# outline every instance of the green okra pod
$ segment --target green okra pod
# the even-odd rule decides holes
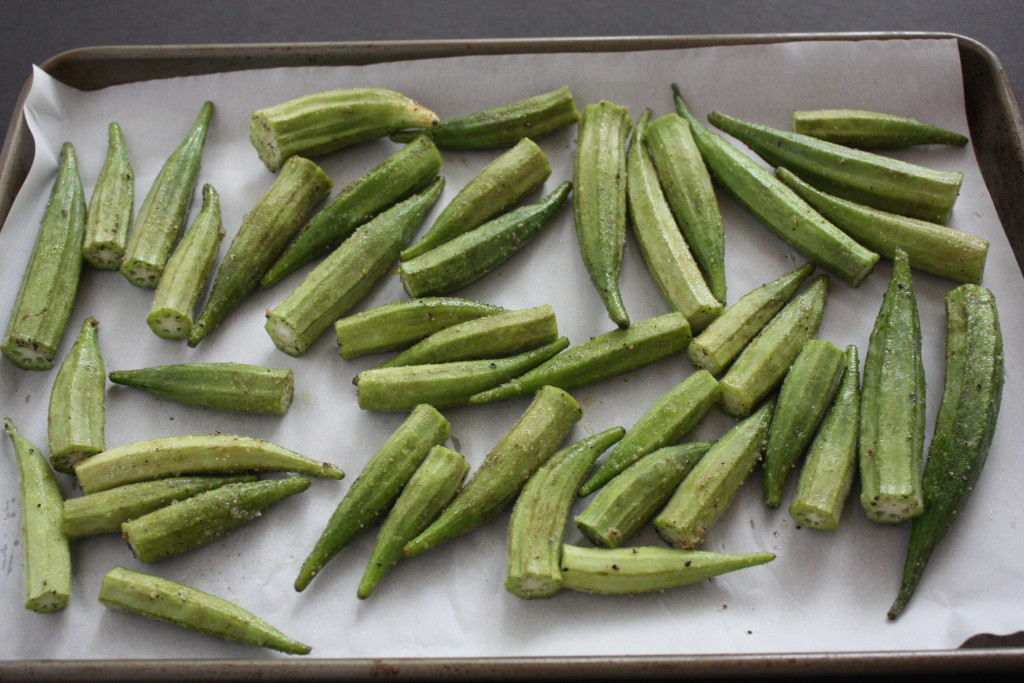
[[[335,250],[316,266],[282,302],[266,313],[265,330],[278,349],[292,356],[300,356],[337,320],[366,296],[398,258],[400,250],[406,245],[425,214],[441,194],[445,179],[438,178],[423,191],[396,204],[361,226]]]
[[[629,327],[629,317],[622,300],[619,285],[625,241],[627,214],[627,190],[626,144],[633,124],[626,108],[604,100],[584,107],[578,123],[579,132],[573,170],[574,199],[573,204],[575,225],[581,256],[592,281],[612,321],[621,328]]]
[[[774,402],[766,401],[753,413],[740,421],[725,434],[709,449],[676,489],[666,505],[654,518],[654,525],[660,537],[673,548],[694,549],[704,543],[707,530],[731,504],[740,488],[752,472],[762,454],[770,425]]]
[[[86,217],[86,204],[79,174],[76,153],[70,142],[63,144],[56,176],[33,248],[19,287],[0,351],[20,368],[31,370],[48,370],[54,366],[58,349],[74,305],[83,263],[82,248]]]
[[[410,414],[368,461],[352,486],[338,504],[328,521],[324,530],[304,562],[294,583],[295,591],[303,591],[330,560],[367,529],[391,507],[407,483],[434,447],[446,441],[450,434],[450,424],[432,405],[420,404],[413,409]]]
[[[401,259],[405,261],[414,258],[483,224],[507,211],[529,192],[543,183],[551,175],[551,168],[547,157],[537,144],[528,138],[524,138],[512,148],[490,163],[464,186],[439,214],[425,234],[401,253]]]
[[[613,548],[619,547],[656,513],[666,502],[693,467],[712,445],[708,442],[691,442],[658,448],[614,477],[598,491],[594,498],[574,520],[577,527],[591,542],[600,547]]]
[[[171,364],[110,372],[109,379],[114,383],[140,389],[156,396],[187,404],[218,410],[245,413],[265,413],[281,415],[288,410],[294,395],[294,374],[292,370],[231,362]]]
[[[202,190],[202,209],[169,258],[156,289],[151,307],[146,319],[149,326],[158,337],[169,339],[187,339],[191,333],[196,306],[206,286],[217,260],[220,245],[225,234],[222,225],[219,195],[212,185],[206,184]]]
[[[412,557],[454,538],[470,532],[491,519],[512,503],[530,477],[559,447],[573,426],[582,416],[582,409],[572,396],[559,388],[547,386],[537,391],[532,402],[518,420],[490,451],[475,473],[455,498],[429,526],[403,547],[404,557]]]
[[[548,224],[569,195],[572,185],[566,180],[540,202],[512,210],[417,257],[402,262],[399,273],[405,291],[412,297],[434,296],[451,293],[476,281],[499,266],[523,248]]]
[[[912,118],[872,111],[848,109],[818,109],[814,110],[795,110],[792,114],[792,128],[794,132],[831,142],[861,149],[886,149],[935,144],[963,147],[969,142],[966,136]]]
[[[686,317],[682,313],[674,312],[639,321],[625,329],[615,329],[592,338],[573,347],[519,376],[489,390],[480,392],[470,398],[470,403],[482,403],[530,394],[546,384],[566,389],[593,383],[639,368],[683,350],[690,341],[691,333]]]
[[[560,590],[562,582],[561,553],[564,532],[576,491],[587,472],[600,455],[624,435],[625,431],[622,427],[614,427],[576,441],[555,453],[535,471],[517,496],[508,526],[506,590],[518,597],[530,599],[551,597]]]
[[[806,343],[816,335],[822,318],[827,298],[829,279],[828,275],[819,275],[805,290],[787,303],[746,347],[721,379],[721,409],[731,416],[738,417],[749,415],[761,400],[777,387]]]
[[[367,369],[359,373],[354,380],[358,388],[358,404],[364,410],[408,410],[420,403],[427,403],[439,408],[466,405],[472,396],[507,382],[554,357],[569,346],[568,338],[561,337],[551,343],[510,357],[419,365]]]
[[[409,127],[432,127],[438,124],[438,116],[422,105],[401,93],[382,87],[336,89],[313,93],[252,112],[250,124],[250,140],[259,157],[271,172],[277,172],[292,155],[311,157],[321,156],[358,143],[381,137]]]
[[[311,651],[310,647],[287,636],[266,622],[232,602],[172,581],[121,567],[114,567],[104,576],[98,596],[99,602],[109,608],[133,613],[166,623],[236,642],[278,650],[290,654],[304,655]]]
[[[878,523],[899,524],[920,515],[923,511],[922,474],[924,447],[926,384],[923,366],[920,321],[909,261],[904,252],[897,251],[889,283],[873,327],[864,363],[859,444],[859,465],[861,484],[861,503],[869,519]]]
[[[786,481],[791,470],[795,468],[806,451],[823,417],[831,405],[844,365],[844,353],[832,343],[824,340],[812,339],[807,341],[785,375],[779,391],[767,441],[763,462],[763,478],[764,498],[767,505],[774,509],[780,506]]]
[[[65,609],[71,597],[71,560],[69,542],[63,531],[61,519],[63,503],[63,495],[46,458],[40,450],[20,434],[12,420],[4,418],[5,430],[10,438],[18,465],[20,498],[25,608],[40,613],[47,613]]]
[[[84,321],[77,339],[59,369],[51,390],[48,407],[48,440],[51,466],[60,473],[72,474],[74,464],[105,449],[105,366],[98,342],[98,321],[90,317]]]
[[[154,288],[163,274],[165,266],[184,229],[191,207],[200,164],[213,111],[212,102],[205,102],[201,107],[194,124],[185,138],[166,160],[147,193],[134,221],[119,270],[127,280],[137,287]]]
[[[108,152],[95,185],[88,207],[82,253],[86,262],[98,269],[115,270],[119,268],[123,259],[134,214],[134,192],[135,180],[134,173],[121,128],[115,121],[108,125]]]
[[[698,370],[655,401],[634,424],[592,476],[579,488],[580,497],[591,494],[618,474],[649,454],[663,447],[677,443],[698,424],[711,407],[717,403],[720,397],[720,389],[718,383],[711,374],[703,370]]]
[[[442,167],[442,158],[435,145],[426,136],[418,136],[406,146],[351,183],[312,217],[259,281],[262,288],[268,288],[298,268],[333,251],[357,228],[396,203],[421,190],[438,176]]]
[[[1003,340],[995,298],[989,289],[975,285],[963,285],[946,294],[947,330],[944,389],[923,475],[924,512],[912,522],[903,574],[898,594],[888,612],[888,617],[893,620],[903,611],[914,593],[930,557],[953,523],[963,514],[964,506],[975,487],[985,464],[994,433],[1001,403],[1004,380]]]
[[[677,87],[673,86],[677,112],[689,121],[696,142],[713,177],[749,212],[773,233],[805,258],[838,276],[855,288],[873,269],[880,256],[862,246],[816,212],[792,190],[762,166],[725,139],[702,124],[690,113],[680,95]]]
[[[722,304],[710,290],[687,242],[680,230],[664,193],[645,143],[647,127],[651,111],[647,109],[633,129],[632,139],[627,156],[627,192],[630,221],[643,257],[652,276],[670,308],[685,314],[694,332],[702,330],[722,312]]]
[[[806,460],[801,469],[797,491],[789,509],[790,514],[796,522],[805,527],[820,530],[833,530],[837,528],[856,473],[860,414],[860,376],[858,351],[855,345],[848,345],[844,354],[845,369],[835,398],[809,448]]]
[[[186,474],[219,474],[269,471],[286,472],[331,479],[342,479],[345,473],[331,463],[319,462],[269,441],[253,437],[217,433],[210,435],[192,435],[161,437],[135,442],[112,448],[78,463],[74,470],[84,494],[89,494],[130,483]]]
[[[512,146],[524,138],[539,139],[578,121],[578,112],[571,92],[566,85],[552,91],[533,96],[511,103],[443,120],[435,126],[392,133],[391,140],[398,142],[405,142],[415,135],[429,135],[439,147],[446,149],[488,149]]]
[[[387,572],[403,557],[402,548],[426,528],[452,500],[462,485],[470,469],[470,465],[462,455],[451,449],[439,445],[434,447],[403,488],[380,528],[373,550],[357,590],[357,595],[361,600],[369,597]]]

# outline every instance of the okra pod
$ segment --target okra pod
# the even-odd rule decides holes
[[[529,599],[551,597],[560,590],[562,582],[561,555],[563,534],[576,491],[588,471],[600,455],[624,435],[625,431],[622,427],[614,427],[582,439],[556,452],[533,473],[516,498],[508,528],[506,590],[518,597]]]
[[[861,149],[898,148],[920,145],[938,144],[959,147],[965,146],[969,139],[965,136],[912,118],[871,111],[848,109],[819,109],[815,110],[795,110],[792,114],[792,128],[794,132],[820,139]]]
[[[715,375],[721,374],[750,342],[792,297],[799,287],[815,269],[815,265],[809,263],[790,271],[778,278],[750,291],[724,310],[722,314],[691,341],[687,349],[688,355],[697,368],[704,369]]]
[[[944,389],[923,475],[924,512],[912,522],[909,543],[899,592],[887,615],[892,620],[901,613],[913,595],[933,551],[945,536],[954,521],[962,515],[965,504],[976,485],[987,458],[1000,408],[1004,379],[1003,340],[996,303],[991,290],[975,285],[963,285],[946,294],[947,332]]]
[[[472,396],[500,385],[517,377],[557,355],[570,344],[567,338],[561,337],[554,342],[511,357],[383,368],[372,368],[360,372],[353,381],[358,387],[358,404],[364,410],[408,410],[420,403],[427,403],[439,408],[466,405]]]
[[[104,576],[98,596],[99,602],[109,608],[133,613],[166,623],[236,642],[274,649],[290,654],[304,655],[311,651],[310,647],[285,635],[261,619],[232,602],[178,583],[121,567],[115,567]]]
[[[83,261],[81,251],[86,219],[86,204],[79,174],[76,153],[70,142],[63,144],[56,176],[33,248],[19,287],[0,351],[20,368],[31,370],[48,370],[54,366],[57,352],[75,302]]]
[[[795,468],[806,451],[822,419],[832,403],[843,368],[844,355],[842,351],[829,341],[812,339],[807,341],[785,375],[780,388],[768,436],[763,463],[763,485],[765,502],[772,510],[780,506],[786,481],[791,470]]]
[[[651,114],[648,108],[633,129],[632,139],[627,156],[627,187],[629,216],[642,255],[653,278],[670,308],[684,314],[695,332],[703,329],[722,312],[722,303],[712,294],[676,221],[660,184],[652,161],[645,145],[647,124]]]
[[[404,289],[412,297],[436,296],[453,292],[474,282],[499,266],[524,247],[548,224],[565,201],[572,187],[566,180],[540,202],[512,210],[417,257],[402,262],[399,272]]]
[[[512,148],[490,163],[464,186],[439,214],[425,234],[401,253],[401,259],[405,261],[416,257],[458,236],[470,231],[507,211],[531,190],[541,185],[551,175],[551,168],[547,157],[537,144],[528,138],[524,138]]]
[[[717,441],[703,456],[673,493],[669,501],[654,519],[654,525],[660,537],[673,548],[694,549],[703,544],[707,531],[735,499],[736,494],[753,470],[762,455],[770,424],[775,401],[765,401],[755,412],[741,420]]]
[[[775,558],[774,554],[765,552],[741,554],[731,554],[691,550],[681,550],[654,546],[611,549],[580,547],[566,544],[562,551],[563,583],[565,588],[584,592],[604,594],[634,594],[664,590],[698,582],[718,575],[767,563]]]
[[[750,414],[761,400],[777,387],[806,343],[816,335],[822,318],[827,298],[829,279],[828,275],[819,275],[804,292],[794,297],[762,330],[745,348],[721,379],[721,409],[731,416],[742,417]]]
[[[400,250],[407,244],[425,214],[440,195],[444,185],[444,178],[438,178],[423,191],[396,204],[361,226],[335,250],[316,266],[282,302],[266,313],[265,330],[278,349],[292,356],[300,356],[337,320],[365,297],[398,258]]]
[[[922,476],[926,388],[922,357],[922,342],[918,309],[911,276],[910,263],[903,251],[897,251],[889,283],[873,327],[864,365],[859,448],[859,465],[861,480],[861,503],[869,519],[878,523],[899,524],[920,515],[923,511]]]
[[[205,102],[201,107],[194,124],[185,138],[167,159],[151,185],[135,218],[119,270],[129,282],[138,287],[154,288],[162,276],[166,263],[179,239],[188,218],[213,109],[212,102]]]
[[[115,121],[108,125],[108,151],[89,202],[82,251],[84,260],[97,269],[116,270],[121,266],[134,214],[134,192],[135,180],[133,167],[128,154],[121,128]]]
[[[839,228],[868,248],[889,259],[893,258],[897,247],[905,250],[915,268],[959,282],[979,284],[982,280],[989,247],[989,241],[970,234],[938,224],[876,209],[828,194],[801,180],[787,169],[779,167],[777,175],[818,211]]]
[[[720,389],[718,383],[711,374],[703,370],[698,370],[655,401],[634,424],[597,470],[578,491],[581,497],[591,494],[618,474],[649,454],[663,447],[677,443],[698,424],[711,407],[717,403],[720,397]]]
[[[429,135],[439,147],[446,149],[486,149],[512,146],[524,138],[539,139],[578,121],[578,113],[572,94],[566,85],[555,90],[499,106],[443,120],[435,126],[392,133],[391,140],[402,143],[419,134]]]
[[[616,548],[623,544],[665,504],[678,486],[712,444],[708,442],[690,442],[656,449],[614,477],[598,491],[594,498],[580,514],[575,517],[575,524],[590,541],[599,547]]]
[[[63,495],[44,454],[19,432],[10,417],[4,419],[5,430],[10,438],[18,465],[23,559],[25,608],[40,613],[47,613],[62,610],[67,606],[71,595],[71,560],[69,542],[63,531],[61,519],[63,502]]]
[[[278,471],[331,479],[341,479],[345,474],[335,465],[314,460],[269,441],[252,437],[216,433],[211,435],[192,435],[161,437],[135,442],[112,448],[78,463],[74,470],[84,493],[89,494],[130,483],[186,474],[223,474],[245,472]]]
[[[810,447],[801,470],[796,494],[789,508],[789,513],[800,526],[820,530],[833,530],[837,528],[856,472],[860,413],[860,374],[857,346],[849,345],[845,351],[845,368],[836,397]]]
[[[410,414],[368,461],[349,490],[336,507],[314,547],[304,562],[294,583],[295,591],[302,591],[333,557],[367,529],[392,506],[404,487],[434,447],[443,443],[450,436],[450,424],[432,405],[420,404],[414,408]]]
[[[691,338],[690,326],[682,313],[674,312],[639,321],[625,329],[615,329],[592,338],[571,348],[523,374],[500,385],[472,396],[468,402],[475,404],[530,394],[546,384],[567,389],[594,383],[647,365],[685,349]]]
[[[462,486],[471,466],[460,453],[440,445],[432,448],[428,456],[408,481],[382,524],[369,560],[357,590],[357,595],[361,600],[369,597],[387,572],[403,557],[402,548],[428,526],[452,500]]]
[[[873,269],[879,255],[867,249],[848,236],[814,210],[793,191],[770,172],[721,136],[700,123],[688,110],[680,95],[677,86],[673,86],[677,112],[689,121],[696,142],[713,177],[748,211],[773,233],[805,258],[838,276],[851,286],[856,287]]]
[[[740,120],[718,112],[712,112],[708,117],[709,122],[743,142],[772,166],[785,167],[812,185],[837,196],[888,211],[942,224],[947,222],[960,190],[964,173],[940,171],[788,131]]]
[[[270,171],[277,172],[292,155],[312,157],[324,155],[361,142],[382,137],[409,127],[432,127],[438,124],[438,116],[422,105],[401,93],[388,89],[372,87],[337,89],[313,93],[252,112],[250,124],[250,140],[260,159]]]
[[[216,262],[220,245],[225,234],[222,224],[219,196],[214,187],[206,183],[202,190],[202,209],[169,258],[156,289],[151,307],[146,319],[149,326],[157,336],[167,339],[187,339],[191,332],[196,306],[207,284]]]
[[[582,409],[572,396],[558,388],[547,386],[537,391],[532,402],[519,419],[491,450],[475,473],[455,498],[429,526],[403,547],[404,557],[412,557],[454,538],[470,532],[491,519],[512,503],[530,477],[559,447],[573,426],[582,416]]]
[[[442,167],[442,159],[435,145],[426,136],[418,136],[406,146],[348,185],[334,198],[311,218],[259,281],[262,288],[268,288],[298,268],[333,251],[357,228],[396,203],[419,191],[436,178]]]
[[[622,300],[619,285],[625,241],[627,213],[627,191],[626,144],[633,124],[626,108],[604,100],[585,106],[579,120],[579,132],[573,170],[574,199],[573,203],[575,224],[581,256],[592,281],[612,321],[621,328],[629,327],[629,317]]]
[[[105,449],[105,368],[98,341],[98,321],[90,317],[84,321],[77,339],[59,369],[51,390],[48,408],[48,440],[51,466],[57,471],[68,474],[72,473],[74,464]]]
[[[171,364],[110,372],[109,379],[114,383],[140,389],[153,395],[186,404],[229,412],[283,414],[288,410],[294,395],[294,375],[293,370],[230,362]]]
[[[329,193],[333,182],[319,166],[301,157],[290,157],[273,183],[244,218],[217,270],[209,297],[188,338],[188,345],[194,347],[227,317],[230,312],[247,296],[256,289],[263,275],[279,255],[314,205]]]

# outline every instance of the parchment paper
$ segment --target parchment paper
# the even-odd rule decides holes
[[[263,329],[264,311],[281,301],[310,268],[252,297],[195,349],[157,338],[144,323],[153,292],[132,287],[117,272],[86,271],[60,355],[64,357],[85,315],[97,317],[107,371],[186,361],[240,361],[295,369],[297,388],[295,403],[284,417],[241,416],[195,409],[112,384],[107,392],[108,446],[164,435],[221,432],[259,436],[345,469],[344,481],[315,481],[308,491],[267,510],[260,519],[209,546],[151,565],[140,564],[116,534],[74,542],[74,598],[65,612],[44,616],[23,610],[17,472],[10,445],[0,446],[0,600],[7,625],[0,650],[3,659],[279,657],[277,653],[221,641],[103,608],[95,599],[103,574],[116,564],[149,572],[231,599],[311,646],[315,657],[436,657],[886,651],[954,648],[975,633],[1011,633],[1023,627],[1024,583],[1019,561],[1022,472],[1015,451],[1023,436],[1016,415],[1021,393],[1022,280],[971,150],[927,147],[897,155],[932,167],[966,173],[950,225],[992,241],[985,282],[998,296],[1007,343],[1004,408],[986,470],[973,497],[933,560],[907,612],[893,624],[884,617],[898,585],[909,528],[866,522],[853,492],[838,532],[799,529],[785,511],[796,485],[792,476],[783,508],[770,512],[761,501],[759,472],[709,533],[705,549],[727,552],[772,551],[775,561],[680,589],[637,596],[595,596],[565,591],[549,600],[524,601],[504,591],[506,512],[479,530],[398,565],[366,602],[354,595],[376,534],[371,530],[336,557],[302,594],[291,583],[333,509],[373,452],[404,419],[404,414],[359,411],[351,378],[387,356],[342,360],[330,330],[300,359],[278,352]],[[569,85],[580,107],[603,98],[629,107],[634,120],[649,106],[656,116],[672,112],[670,83],[677,82],[698,117],[715,110],[785,128],[793,108],[848,107],[893,112],[967,132],[957,47],[954,40],[819,42],[659,51],[466,57],[359,66],[279,69],[147,82],[83,94],[36,72],[26,111],[37,149],[35,163],[0,235],[0,322],[5,324],[46,201],[62,141],[74,142],[89,195],[106,153],[106,125],[116,119],[123,128],[137,175],[137,207],[160,166],[191,125],[203,99],[216,105],[199,179],[221,192],[227,245],[245,214],[273,180],[247,142],[250,110],[319,90],[357,86],[388,86],[412,96],[446,118]],[[575,344],[612,327],[582,267],[568,204],[540,236],[509,262],[458,294],[511,308],[553,304],[563,333]],[[683,355],[573,392],[586,411],[570,440],[616,425],[629,428],[648,406],[694,370]],[[804,261],[722,193],[719,198],[727,231],[728,302]],[[842,346],[856,343],[862,354],[891,269],[884,260],[857,290],[835,278],[819,336]],[[45,448],[48,392],[56,372],[28,372],[0,362],[1,406],[28,438]],[[525,398],[448,411],[455,446],[476,466],[530,402]],[[954,283],[917,272],[915,278],[924,336],[929,436],[942,389],[945,322],[941,299]],[[625,302],[634,321],[668,312],[630,237],[622,280]],[[339,190],[399,148],[384,139],[319,159]],[[467,181],[501,152],[444,152],[447,187],[419,234]],[[574,127],[539,141],[552,163],[553,175],[528,201],[535,201],[571,175]],[[353,312],[405,297],[395,270]],[[735,422],[714,409],[689,438],[715,439]],[[661,544],[649,528],[634,543]],[[587,544],[570,522],[566,541]],[[81,495],[69,477],[61,476],[67,495]]]

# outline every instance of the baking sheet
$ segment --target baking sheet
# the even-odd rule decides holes
[[[99,318],[107,370],[169,362],[231,360],[294,368],[297,381],[296,403],[282,419],[216,414],[150,398],[118,386],[108,390],[108,445],[169,434],[232,432],[265,437],[310,456],[338,463],[350,476],[343,482],[316,481],[309,491],[267,511],[260,520],[205,548],[149,566],[136,562],[122,540],[110,536],[75,543],[75,600],[61,615],[36,615],[22,609],[15,467],[8,456],[0,488],[0,571],[6,577],[0,602],[19,624],[0,647],[3,659],[282,657],[104,610],[94,599],[103,573],[116,564],[149,571],[227,597],[312,645],[316,657],[470,657],[890,651],[952,648],[976,632],[1009,633],[1020,629],[1021,578],[1012,549],[1020,540],[1015,490],[1023,482],[1012,461],[1018,426],[1002,419],[984,476],[964,516],[935,556],[910,609],[894,624],[883,618],[897,586],[907,530],[866,523],[852,498],[840,532],[820,533],[797,528],[784,510],[768,511],[760,502],[760,476],[754,474],[737,502],[710,531],[706,548],[728,552],[771,550],[776,561],[675,591],[643,596],[592,596],[565,592],[548,601],[523,601],[503,591],[505,515],[469,535],[397,566],[368,601],[357,601],[354,593],[374,539],[370,532],[337,556],[302,595],[290,588],[299,566],[360,467],[405,416],[358,411],[350,378],[382,357],[343,361],[329,332],[299,360],[277,352],[262,328],[263,314],[300,281],[302,272],[251,299],[196,349],[158,339],[144,325],[152,292],[135,289],[114,273],[86,272],[70,330],[89,314]],[[658,115],[671,112],[670,82],[678,82],[693,110],[702,117],[712,109],[783,127],[792,108],[843,106],[891,111],[966,131],[957,47],[954,39],[801,43],[633,52],[462,57],[353,67],[283,69],[165,80],[81,94],[37,72],[25,113],[36,141],[37,159],[0,235],[0,322],[6,323],[20,274],[42,212],[61,142],[73,141],[89,193],[105,154],[107,123],[120,121],[136,166],[138,200],[205,100],[213,99],[216,110],[200,177],[220,190],[228,238],[272,179],[247,143],[248,111],[316,90],[364,85],[393,87],[448,117],[570,84],[579,106],[604,98],[629,106],[635,118],[648,106]],[[552,303],[563,331],[574,343],[612,328],[579,260],[568,206],[518,257],[460,294],[512,308]],[[967,174],[951,225],[993,241],[986,279],[1000,301],[1006,337],[1019,330],[1021,278],[970,149],[927,149],[901,153],[900,157]],[[633,422],[653,401],[693,371],[685,357],[674,359],[574,392],[586,413],[570,438]],[[802,262],[798,256],[721,194],[727,237],[729,301]],[[855,291],[835,278],[820,335],[840,345],[857,344],[862,350],[890,270],[885,262]],[[456,445],[475,467],[528,404],[526,398],[447,411]],[[44,445],[46,401],[54,373],[27,373],[4,361],[0,369],[5,411],[29,438]],[[917,273],[928,378],[929,431],[941,395],[943,318],[941,300],[952,283]],[[626,303],[635,321],[667,310],[630,240],[622,279]],[[398,148],[380,140],[320,160],[340,188]],[[498,152],[444,152],[447,188],[423,226]],[[539,141],[555,171],[534,200],[571,175],[574,130]],[[405,297],[393,272],[356,310]],[[1005,406],[1019,397],[1019,352],[1008,346]],[[692,438],[716,438],[734,422],[713,410]],[[986,578],[975,577],[978,557],[985,558]],[[660,543],[648,529],[636,543]],[[568,541],[586,543],[570,526]]]

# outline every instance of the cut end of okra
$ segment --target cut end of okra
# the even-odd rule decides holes
[[[793,503],[789,509],[789,513],[800,526],[811,529],[824,531],[835,530],[839,527],[839,518],[830,511],[817,506],[807,504]]]
[[[92,243],[88,249],[83,248],[83,259],[93,267],[100,270],[116,270],[121,266],[125,251],[124,246],[113,242]]]
[[[101,452],[99,448],[94,445],[87,444],[78,446],[71,446],[56,452],[50,454],[50,463],[54,470],[66,474],[74,474],[74,465],[84,459]]]
[[[40,614],[45,614],[60,611],[66,608],[70,601],[70,595],[67,591],[51,590],[44,593],[35,595],[25,602],[25,608]]]
[[[308,341],[302,338],[287,321],[274,315],[269,309],[266,313],[265,329],[277,348],[287,354],[296,357],[301,356],[308,347]]]
[[[898,494],[880,494],[868,499],[861,498],[868,519],[874,522],[884,524],[900,524],[920,516],[924,511],[924,503],[920,495]]]
[[[178,311],[170,309],[161,309],[151,312],[147,317],[147,324],[156,335],[164,339],[187,339],[192,329],[193,321],[190,317]]]
[[[137,287],[151,289],[156,287],[159,282],[163,272],[163,266],[160,264],[155,264],[147,263],[139,259],[130,259],[121,264],[120,271],[129,282]]]
[[[0,350],[7,357],[19,367],[28,370],[50,370],[56,363],[56,349],[32,339],[22,336],[8,336]]]

